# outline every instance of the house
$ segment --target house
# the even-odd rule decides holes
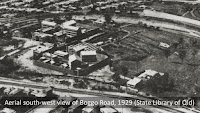
[[[162,76],[165,74],[163,73],[161,73],[154,70],[148,69],[150,70],[144,70],[146,71],[138,76],[138,77],[144,80],[148,80],[149,79],[158,73]]]
[[[142,79],[137,77],[134,77],[134,78],[128,81],[127,84],[128,87],[135,88],[136,85],[140,82],[141,82]]]

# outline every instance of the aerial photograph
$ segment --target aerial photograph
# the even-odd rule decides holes
[[[0,0],[0,113],[200,113],[200,0]]]

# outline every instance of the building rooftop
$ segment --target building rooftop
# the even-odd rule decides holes
[[[69,20],[71,21],[67,21],[62,24],[63,27],[66,27],[77,23],[76,22],[75,20]]]
[[[96,55],[97,54],[96,51],[81,51],[81,55]]]
[[[64,56],[68,55],[68,52],[65,52],[63,51],[58,50],[54,52],[54,54],[60,56]]]
[[[92,107],[86,107],[81,110],[84,111],[88,113],[89,113],[93,110],[95,109]]]
[[[63,35],[64,34],[66,33],[63,31],[58,31],[60,32],[55,32],[54,35],[59,36]]]
[[[64,29],[66,29],[74,31],[78,31],[80,27],[70,26],[60,26]]]
[[[144,70],[146,71],[138,76],[140,78],[145,78],[147,76],[153,76],[158,73],[157,71],[149,69],[150,70]],[[159,73],[161,76],[165,74],[163,73]]]
[[[137,84],[141,81],[141,78],[138,78],[136,77],[132,79],[127,82],[127,85],[135,86]]]
[[[41,47],[37,47],[39,48],[34,51],[37,52],[39,53],[45,51],[49,49],[49,47],[43,46],[39,46]]]
[[[74,46],[73,48],[76,52],[82,50],[86,48],[88,46],[82,45],[76,45],[78,46]]]
[[[0,112],[5,113],[16,113],[16,111],[9,108],[4,108],[4,109],[0,111]]]
[[[43,54],[43,56],[55,58],[57,55],[46,52],[46,53]]]
[[[103,107],[105,108],[100,108],[100,111],[104,113],[117,113],[119,112],[115,109],[110,107]]]
[[[52,27],[56,26],[56,23],[54,22],[44,21],[43,20],[41,24],[43,25],[52,26]]]
[[[76,52],[77,51],[81,49],[84,48],[85,51],[95,51],[99,48],[98,47],[90,43],[81,43],[74,45],[70,45],[69,48],[73,48]]]
[[[40,37],[43,38],[48,37],[52,37],[54,35],[43,33],[39,32],[35,32],[35,35]]]
[[[42,32],[46,32],[54,29],[50,27],[47,28],[43,29],[42,28]]]

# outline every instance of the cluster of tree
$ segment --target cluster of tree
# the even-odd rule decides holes
[[[19,65],[15,63],[13,59],[6,56],[5,58],[0,61],[0,65],[1,69],[0,67],[0,73],[3,74],[8,74],[13,72],[14,71],[19,69],[21,67]]]
[[[162,92],[170,91],[174,90],[175,86],[174,81],[171,79],[170,79],[168,74],[162,75],[162,76],[158,73],[152,77],[150,77],[152,78],[146,81],[143,81],[137,84],[136,87],[136,88],[140,89],[144,89],[148,90],[152,93],[154,94],[158,94]]]
[[[85,82],[81,80],[76,82],[73,84],[73,87],[77,88],[86,89],[88,88]]]
[[[120,74],[124,76],[128,76],[127,75],[129,72],[129,70],[127,66],[116,64],[112,65],[114,66],[113,71],[114,71],[116,75],[120,75]],[[114,76],[114,78],[115,78],[115,77]],[[116,80],[117,80],[117,79],[116,78]]]

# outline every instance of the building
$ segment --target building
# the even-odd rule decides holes
[[[97,56],[96,58],[97,54],[96,51],[81,51],[80,56],[82,61],[85,62],[96,62],[97,60]]]
[[[70,38],[71,37],[73,37],[77,36],[78,32],[81,32],[80,29],[81,28],[76,26],[76,21],[74,20],[69,20],[71,21],[67,21],[62,24],[61,27],[66,33],[66,36]]]
[[[51,48],[44,46],[40,46],[42,47],[39,47],[35,50],[33,52],[33,59],[41,59],[39,58],[43,56],[41,55],[46,51],[50,49]]]
[[[141,82],[142,79],[137,77],[134,77],[134,78],[130,80],[127,82],[127,86],[131,88],[135,88],[136,85],[140,82]]]
[[[57,24],[54,22],[52,22],[46,21],[45,20],[41,22],[42,28],[55,27]]]
[[[131,89],[132,90],[134,90],[135,86],[142,81],[145,81],[151,79],[151,77],[152,77],[159,73],[162,77],[164,74],[165,73],[161,73],[154,70],[148,69],[150,70],[146,70],[137,77],[135,77],[127,82],[127,87]],[[136,92],[138,91],[136,90],[135,90]]]
[[[53,34],[54,36],[56,41],[59,42],[65,42],[66,34],[67,33],[62,30],[54,33]]]
[[[40,32],[34,32],[32,38],[33,36],[33,40],[44,42],[49,41],[50,38],[53,38],[53,35]]]
[[[67,26],[62,29],[66,32],[66,35],[68,38],[77,36],[79,32],[80,34],[81,32],[80,27],[71,26]]]
[[[146,71],[138,76],[138,77],[144,80],[148,80],[152,77],[158,73],[162,76],[165,74],[163,73],[157,72],[157,71],[149,69],[150,70],[144,70]]]
[[[107,107],[100,108],[100,112],[103,113],[120,113],[114,108],[109,106],[105,106]]]
[[[69,20],[71,21],[67,21],[62,24],[61,27],[64,28],[68,26],[76,26],[76,21],[74,20]]]

